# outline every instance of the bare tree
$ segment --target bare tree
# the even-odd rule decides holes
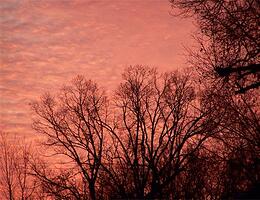
[[[105,124],[106,129],[108,130],[112,138],[113,145],[108,154],[108,165],[103,167],[110,179],[111,191],[116,191],[114,198],[136,198],[140,199],[147,198],[183,198],[186,196],[176,196],[177,192],[178,176],[181,176],[186,171],[191,156],[197,153],[208,138],[218,132],[218,120],[210,117],[211,110],[203,109],[200,105],[194,89],[193,83],[188,76],[178,73],[172,73],[157,75],[156,69],[140,66],[128,67],[123,75],[124,81],[120,86],[115,95],[115,100],[117,119],[114,125]]]
[[[218,152],[209,147],[209,154],[217,156],[214,161],[218,165],[218,175],[214,175],[213,180],[217,181],[219,186],[218,193],[221,194],[218,198],[230,198],[239,193],[250,189],[250,187],[259,187],[259,134],[260,136],[259,118],[259,90],[256,89],[260,86],[260,42],[259,38],[260,10],[260,5],[259,1],[253,0],[230,0],[209,1],[199,0],[172,0],[171,2],[173,7],[180,9],[182,15],[195,17],[200,31],[197,36],[198,41],[201,49],[198,53],[190,49],[191,60],[192,64],[198,68],[207,92],[207,106],[214,108],[214,112],[215,118],[220,118],[224,119],[220,126],[224,128],[220,133],[215,135],[215,140],[211,140],[211,144],[218,143],[220,148]],[[233,95],[234,88],[237,95]],[[219,84],[222,80],[224,84]],[[247,94],[240,95],[242,92]]]
[[[72,86],[67,86],[62,89],[59,95],[53,97],[48,94],[44,95],[40,101],[33,104],[33,108],[37,116],[34,122],[33,126],[37,132],[47,136],[47,141],[45,145],[52,147],[56,155],[60,155],[60,159],[65,160],[61,167],[63,174],[56,174],[45,173],[44,168],[34,168],[35,174],[41,180],[49,187],[53,185],[53,192],[59,193],[60,198],[88,199],[88,198],[95,199],[99,196],[96,190],[96,185],[102,160],[104,142],[105,142],[103,125],[98,122],[102,121],[106,122],[107,112],[106,104],[107,100],[102,90],[100,90],[94,82],[85,80],[82,76],[78,76],[73,82]]]
[[[193,0],[171,0],[172,6],[181,9],[181,14],[194,16],[201,32],[197,37],[200,44],[200,53],[192,52],[192,55],[195,59],[195,63],[204,75],[205,76],[213,75],[214,80],[216,75],[227,83],[236,88],[236,93],[243,93],[251,89],[258,88],[260,85],[260,39],[259,41],[260,35],[259,27],[260,21],[260,3],[256,0],[221,0],[217,1]]]
[[[25,200],[34,199],[36,195],[37,191],[37,186],[36,181],[30,174],[30,163],[31,155],[30,146],[26,144],[20,144],[15,137],[11,137],[5,133],[1,132],[0,139],[0,156],[1,154],[0,161],[0,193],[1,197],[6,199],[13,200]]]
[[[222,180],[218,184],[220,187],[219,192],[222,196],[219,198],[227,198],[250,189],[250,187],[256,187],[259,183],[259,175],[260,164],[259,160],[260,154],[259,138],[260,134],[259,113],[259,95],[257,95],[257,91],[249,91],[245,94],[241,95],[233,95],[232,91],[226,90],[225,89],[219,90],[213,89],[205,92],[206,96],[204,100],[206,104],[205,106],[209,106],[215,109],[215,118],[222,118],[224,122],[219,125],[224,129],[218,134],[214,135],[211,141],[211,144],[218,144],[219,148],[214,152],[215,145],[207,148],[211,154],[213,151],[219,166],[218,173],[219,178],[217,178]]]
[[[59,170],[49,170],[44,165],[33,168],[35,175],[42,181],[42,185],[47,194],[59,199],[90,199],[133,198],[163,198],[171,195],[173,199],[177,189],[172,185],[177,185],[178,176],[182,176],[190,162],[192,155],[196,154],[207,140],[218,131],[219,121],[210,117],[211,110],[207,110],[200,106],[199,98],[197,98],[192,81],[185,75],[178,73],[172,73],[157,75],[156,69],[140,66],[134,66],[126,69],[123,75],[124,81],[115,93],[114,103],[108,106],[107,99],[94,83],[81,77],[76,78],[71,86],[65,87],[56,98],[46,94],[39,102],[33,104],[33,108],[38,116],[34,123],[34,128],[40,133],[44,134],[47,138],[46,145],[55,149],[55,155],[65,155],[70,163],[58,166]]]

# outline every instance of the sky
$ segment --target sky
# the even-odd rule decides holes
[[[0,127],[3,131],[18,134],[27,135],[33,132],[31,128],[32,112],[29,103],[37,99],[46,91],[55,92],[64,84],[68,83],[72,78],[79,74],[95,81],[107,90],[113,90],[121,80],[121,74],[124,68],[130,65],[141,64],[159,68],[162,72],[185,67],[186,63],[185,56],[185,48],[192,43],[191,33],[195,28],[190,20],[173,16],[173,11],[168,0],[97,0],[93,1],[87,0],[35,0],[31,1],[23,0],[0,0]]]

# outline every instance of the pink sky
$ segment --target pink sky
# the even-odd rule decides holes
[[[191,44],[191,32],[194,28],[191,22],[171,15],[172,10],[167,0],[149,0],[145,1],[137,0],[101,0],[97,1],[71,0],[36,0],[32,1],[22,0],[11,0],[5,1],[1,0],[0,5],[0,41],[1,55],[0,80],[0,127],[5,131],[24,134],[31,133],[31,114],[29,102],[38,98],[44,91],[54,91],[78,74],[83,74],[88,78],[93,79],[108,89],[115,88],[120,79],[123,68],[130,65],[140,64],[158,67],[163,70],[170,70],[185,66],[184,47]]]

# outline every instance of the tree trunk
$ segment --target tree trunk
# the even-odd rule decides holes
[[[93,182],[89,183],[89,188],[90,196],[91,200],[96,200],[95,186]]]

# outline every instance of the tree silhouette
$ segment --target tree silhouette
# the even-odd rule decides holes
[[[61,91],[59,97],[55,98],[48,94],[44,95],[40,102],[33,103],[33,108],[38,117],[34,122],[34,127],[38,132],[47,136],[47,140],[46,145],[52,147],[56,155],[62,155],[61,159],[66,159],[62,166],[71,170],[63,170],[61,175],[56,175],[52,176],[45,173],[44,169],[40,170],[35,169],[36,175],[49,186],[59,187],[55,189],[59,194],[61,187],[64,195],[62,198],[68,196],[72,196],[77,199],[85,199],[87,194],[93,199],[97,199],[96,184],[100,169],[102,160],[104,139],[104,128],[100,121],[105,122],[107,115],[106,105],[107,101],[102,91],[98,88],[96,84],[91,81],[85,80],[82,76],[78,76],[73,82],[71,86],[64,87]]]
[[[217,131],[217,127],[218,121],[209,118],[211,110],[204,110],[200,109],[196,101],[196,94],[192,82],[187,75],[172,73],[161,75],[157,75],[156,69],[147,68],[140,66],[135,66],[127,69],[123,75],[124,81],[120,86],[116,94],[116,105],[118,110],[121,114],[116,125],[117,129],[110,127],[108,129],[117,144],[117,147],[114,160],[121,166],[132,179],[127,180],[132,182],[125,190],[133,191],[120,198],[166,198],[170,195],[174,195],[174,188],[169,187],[175,183],[177,177],[185,170],[190,155],[198,151],[204,142]],[[119,186],[124,187],[124,184]]]
[[[37,188],[38,184],[31,174],[30,161],[32,155],[29,145],[24,145],[16,141],[17,139],[3,132],[0,132],[0,190],[0,194],[1,198],[12,200],[20,199],[23,200],[28,200],[36,198],[40,196],[40,192]]]
[[[107,105],[107,99],[94,83],[86,80],[81,77],[76,79],[72,85],[64,88],[58,98],[45,95],[40,102],[34,104],[33,107],[38,117],[33,126],[39,133],[43,133],[48,139],[46,145],[54,147],[56,154],[66,155],[71,167],[53,175],[44,169],[35,169],[36,174],[46,185],[48,191],[53,191],[52,196],[63,198],[84,199],[90,198],[95,199],[128,198],[142,199],[146,198],[150,199],[174,197],[182,198],[189,197],[187,187],[185,195],[182,191],[177,197],[177,191],[183,187],[178,180],[182,177],[190,177],[186,179],[192,181],[196,191],[196,184],[202,180],[196,179],[195,169],[191,167],[192,158],[196,160],[195,155],[199,153],[204,143],[213,135],[219,131],[218,126],[220,122],[218,118],[213,118],[212,110],[202,106],[194,88],[192,80],[186,75],[175,72],[158,75],[156,69],[140,66],[131,66],[125,70],[123,76],[124,80],[116,91],[111,104]],[[200,157],[196,162],[200,166]]]
[[[257,91],[249,91],[245,94],[241,95],[233,95],[232,91],[223,89],[221,90],[216,90],[213,86],[213,90],[209,90],[205,92],[205,101],[211,106],[215,108],[215,117],[223,118],[223,122],[219,125],[224,128],[219,134],[215,134],[211,144],[217,143],[220,147],[214,155],[219,158],[218,165],[218,172],[222,180],[222,181],[218,183],[223,189],[221,189],[222,196],[219,198],[228,198],[233,197],[242,192],[249,190],[253,187],[259,186],[259,170],[260,166],[259,159],[260,155],[259,148],[260,150],[259,137],[260,133],[259,114],[259,95],[257,95]],[[215,147],[211,148],[209,147],[213,152]]]
[[[229,83],[233,87],[235,87],[237,93],[244,93],[251,89],[258,88],[260,85],[260,34],[259,30],[260,16],[260,3],[256,0],[232,0],[228,1],[224,0],[215,1],[193,0],[171,0],[173,7],[181,8],[181,14],[187,14],[195,17],[201,32],[198,37],[199,42],[201,46],[201,51],[198,53],[194,52],[192,53],[196,63],[205,76],[209,76],[213,71],[213,75],[217,74],[219,78],[223,79],[225,83]]]

